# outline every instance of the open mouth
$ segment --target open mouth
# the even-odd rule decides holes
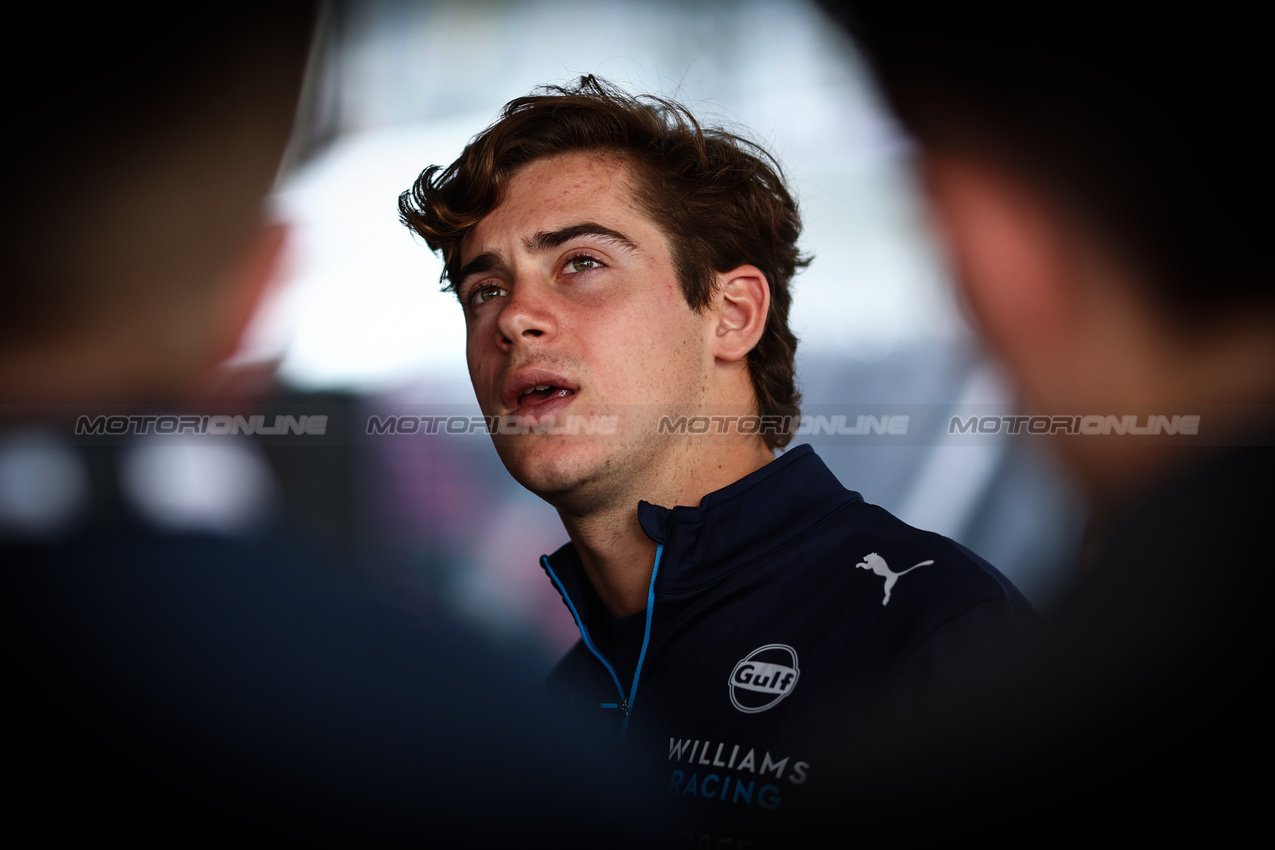
[[[555,399],[568,398],[575,393],[571,390],[566,388],[548,384],[540,384],[525,390],[517,397],[517,405],[519,409],[538,406]]]
[[[540,418],[553,414],[569,406],[578,391],[578,387],[563,377],[548,370],[526,370],[523,374],[512,376],[506,381],[502,396],[502,406],[513,416],[533,416]]]
[[[553,419],[561,411],[570,405],[575,393],[572,389],[552,384],[538,384],[525,390],[517,396],[511,415],[521,420],[533,420],[538,423]]]

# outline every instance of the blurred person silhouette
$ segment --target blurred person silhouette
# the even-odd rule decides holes
[[[637,798],[621,779],[638,771],[618,754],[595,756],[588,726],[558,721],[539,702],[540,685],[468,624],[390,604],[369,587],[344,582],[329,552],[260,526],[271,483],[243,436],[121,441],[76,438],[73,422],[86,415],[111,414],[135,433],[161,433],[164,421],[206,421],[226,408],[205,393],[217,364],[229,355],[280,259],[284,233],[262,222],[261,204],[278,170],[295,112],[316,17],[314,4],[222,5],[138,12],[110,10],[34,13],[23,20],[35,50],[5,54],[6,77],[15,81],[6,163],[3,339],[0,343],[0,566],[11,744],[6,760],[9,822],[48,838],[93,832],[126,840],[266,838],[346,845],[352,842],[541,846],[621,844],[653,819],[628,816]]]
[[[1094,511],[1084,555],[1071,588],[1046,613],[1050,626],[1043,646],[1016,660],[974,671],[948,699],[846,734],[847,774],[818,820],[830,826],[852,802],[881,834],[901,839],[1024,837],[1068,839],[1172,834],[1248,838],[1263,785],[1239,765],[1270,758],[1256,687],[1267,662],[1263,582],[1275,396],[1275,310],[1267,234],[1271,189],[1268,132],[1259,129],[1268,87],[1265,33],[1234,16],[951,5],[824,4],[858,43],[893,109],[917,143],[917,165],[960,289],[986,341],[1016,381],[1024,414],[1049,418],[1051,444],[1088,492]]]

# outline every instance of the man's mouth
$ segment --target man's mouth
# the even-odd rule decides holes
[[[517,402],[518,408],[533,407],[558,398],[567,398],[574,394],[571,390],[553,385],[543,385],[537,385],[522,392],[518,397]]]
[[[551,414],[569,405],[579,388],[562,376],[548,370],[528,369],[510,376],[502,389],[502,406],[510,415],[521,416],[532,415],[541,416]]]

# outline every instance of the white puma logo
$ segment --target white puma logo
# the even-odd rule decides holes
[[[888,605],[893,587],[899,577],[919,567],[933,564],[934,560],[926,560],[902,571],[896,573],[890,570],[885,560],[876,553],[868,553],[863,560],[857,563],[856,567],[872,571],[885,579],[883,606]]]

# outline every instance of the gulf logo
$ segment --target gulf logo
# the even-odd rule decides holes
[[[758,713],[772,708],[792,692],[799,676],[797,653],[792,647],[784,644],[767,644],[754,650],[735,665],[728,681],[731,701],[736,710],[746,713]]]

